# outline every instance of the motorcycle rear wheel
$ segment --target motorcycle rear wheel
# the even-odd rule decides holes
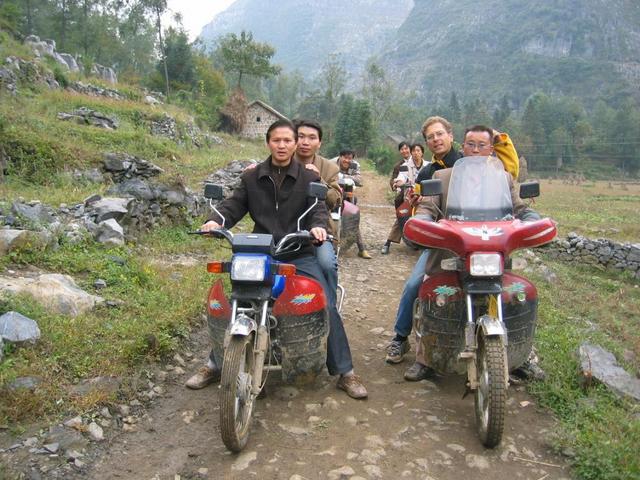
[[[477,369],[479,385],[475,392],[475,407],[476,421],[478,434],[483,445],[488,448],[493,448],[499,444],[503,435],[507,392],[505,368],[506,368],[506,350],[501,336],[486,337],[482,332],[478,337],[477,361]]]
[[[225,350],[221,378],[220,409],[220,426],[223,443],[232,452],[240,452],[245,446],[248,441],[255,396],[251,391],[251,386],[254,367],[254,334],[245,337],[241,336],[232,337],[228,346]]]

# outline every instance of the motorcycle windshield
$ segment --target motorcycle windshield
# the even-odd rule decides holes
[[[495,221],[504,219],[512,215],[513,209],[508,181],[501,161],[494,157],[477,156],[460,158],[454,165],[449,185],[446,208],[445,217],[453,220],[476,221]]]

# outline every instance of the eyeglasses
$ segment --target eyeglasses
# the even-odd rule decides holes
[[[481,143],[467,142],[466,143],[465,141],[465,146],[472,150],[483,150],[491,145],[482,142]]]
[[[430,142],[436,139],[438,139],[444,137],[447,133],[446,131],[442,130],[440,130],[428,135],[426,138],[426,140]]]

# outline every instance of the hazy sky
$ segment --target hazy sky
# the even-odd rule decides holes
[[[183,17],[183,24],[189,35],[190,40],[193,41],[200,33],[203,27],[212,20],[217,13],[224,10],[236,0],[168,0],[168,6],[172,16],[175,12],[181,13]]]

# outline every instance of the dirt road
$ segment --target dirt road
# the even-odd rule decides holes
[[[413,359],[412,352],[403,364],[391,366],[384,363],[384,348],[391,336],[396,309],[403,283],[418,254],[402,246],[393,245],[390,255],[382,256],[379,251],[391,225],[393,212],[384,199],[385,180],[371,174],[365,176],[368,185],[358,191],[362,210],[362,233],[374,257],[371,261],[357,258],[355,248],[342,255],[339,279],[348,292],[343,311],[357,373],[366,380],[370,397],[364,401],[353,400],[335,388],[335,379],[323,375],[314,385],[297,388],[285,387],[271,389],[267,397],[258,403],[249,444],[241,455],[233,455],[226,451],[219,436],[218,387],[212,386],[200,391],[190,391],[181,386],[185,379],[200,366],[207,353],[206,329],[194,336],[192,361],[187,364],[184,375],[169,373],[161,395],[131,432],[118,434],[102,447],[103,451],[81,476],[94,479],[256,478],[267,479],[370,478],[447,479],[472,478],[551,480],[571,477],[565,460],[551,453],[548,440],[555,424],[549,413],[538,408],[521,386],[510,388],[504,441],[501,446],[493,450],[483,449],[475,434],[472,395],[462,400],[463,378],[443,378],[415,383],[404,382],[402,374]]]

